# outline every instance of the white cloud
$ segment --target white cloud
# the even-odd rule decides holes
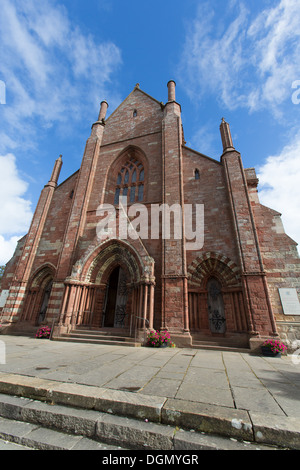
[[[293,144],[287,146],[277,155],[268,157],[263,165],[257,169],[260,185],[259,197],[261,203],[276,210],[281,213],[284,226],[286,233],[299,244],[300,242],[300,219],[299,215],[300,201],[299,183],[300,181],[300,162],[299,158],[300,152],[300,131],[293,140]]]
[[[23,197],[26,192],[29,184],[23,180],[18,173],[16,165],[16,157],[12,154],[8,154],[4,156],[0,156],[0,172],[1,176],[0,195],[1,204],[0,205],[0,234],[12,234],[21,233],[27,230],[32,217],[31,202]]]
[[[239,14],[236,18],[225,31],[220,27],[221,33],[217,34],[218,28],[212,26],[215,19],[213,11],[208,4],[203,3],[198,9],[197,17],[194,21],[186,37],[186,41],[181,60],[181,79],[185,82],[185,87],[193,98],[197,99],[205,94],[208,90],[211,92],[217,92],[227,106],[232,107],[239,98],[235,91],[235,87],[240,88],[240,81],[237,74],[241,69],[245,59],[242,55],[242,43],[247,13],[245,8],[241,6]]]
[[[27,231],[32,218],[31,202],[24,197],[28,187],[28,183],[23,180],[19,174],[17,169],[15,156],[11,153],[0,157],[0,172],[1,176],[0,195],[1,202],[0,207],[0,264],[4,264],[10,260],[16,246],[17,240],[21,238]]]
[[[6,264],[12,257],[16,248],[18,240],[22,237],[15,236],[8,238],[10,239],[5,239],[1,234],[0,236],[0,266],[2,266]]]
[[[208,91],[215,93],[229,109],[235,109],[241,106],[245,107],[252,111],[268,107],[278,113],[278,106],[291,97],[291,85],[293,81],[300,77],[300,5],[299,0],[282,0],[276,2],[275,6],[263,10],[253,18],[250,11],[241,2],[232,4],[231,16],[224,17],[224,22],[219,27],[211,9],[208,15],[206,11],[210,4],[202,4],[194,21],[188,31],[181,59],[181,78],[193,99],[198,99]],[[237,7],[239,11],[233,16]]]

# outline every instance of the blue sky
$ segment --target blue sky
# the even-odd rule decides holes
[[[108,116],[120,104],[139,82],[142,89],[160,101],[167,102],[167,81],[176,80],[176,97],[182,108],[182,117],[187,145],[218,160],[222,152],[219,125],[223,116],[230,124],[235,146],[241,153],[245,168],[255,167],[260,179],[260,198],[262,203],[281,212],[286,232],[300,243],[300,131],[299,127],[300,97],[300,0],[251,0],[245,1],[203,0],[156,0],[139,2],[135,0],[79,0],[65,1],[1,0],[0,36],[0,171],[2,176],[0,218],[0,264],[6,263],[12,255],[18,239],[26,233],[41,190],[49,179],[55,159],[62,153],[63,161],[60,183],[80,167],[86,139],[90,136],[91,124],[98,118],[99,104],[105,98],[109,104]]]

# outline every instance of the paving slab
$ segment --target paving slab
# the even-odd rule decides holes
[[[141,390],[141,394],[161,396],[162,397],[174,398],[176,395],[181,384],[181,380],[176,380],[172,378],[167,378],[155,377]]]
[[[255,412],[268,413],[272,415],[286,416],[282,409],[274,398],[274,396],[265,388],[252,388],[250,394],[248,389],[244,387],[240,387],[232,386],[235,403],[238,409],[242,409]]]
[[[222,406],[234,408],[234,402],[232,394],[228,385],[226,389],[224,388],[220,388],[212,387],[208,384],[209,385],[197,385],[185,382],[181,384],[181,385],[175,397],[177,399],[182,400],[186,400],[194,402],[205,403]]]

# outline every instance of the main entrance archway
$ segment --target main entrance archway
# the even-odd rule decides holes
[[[145,250],[140,252],[133,246],[123,241],[114,239],[102,244],[85,260],[76,263],[76,269],[72,271],[77,274],[65,283],[65,291],[60,320],[60,326],[74,327],[80,325],[95,328],[122,328],[132,332],[134,328],[153,328],[154,292],[154,262]]]

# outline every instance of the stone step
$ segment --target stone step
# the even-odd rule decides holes
[[[244,337],[242,342],[238,339],[236,335],[222,336],[209,336],[199,333],[192,333],[192,348],[197,349],[217,350],[221,351],[240,352],[250,352],[250,350],[247,346],[247,339]]]
[[[79,332],[75,331],[68,334],[61,335],[64,336],[70,336],[74,338],[81,338],[94,339],[106,341],[130,342],[135,342],[134,338],[128,337],[119,336],[111,335],[102,335],[100,334],[98,335],[94,333],[90,334],[91,333]]]
[[[115,336],[119,337],[132,339],[132,336],[131,338],[128,330],[118,329],[101,329],[91,328],[85,327],[87,328],[81,327],[76,327],[70,331],[73,333],[86,334],[97,336]]]
[[[135,339],[125,334],[120,334],[119,330],[117,334],[113,334],[109,331],[101,330],[96,330],[80,328],[76,328],[67,334],[62,334],[59,336],[53,336],[51,340],[58,341],[65,341],[83,343],[102,344],[114,346],[123,346],[140,347],[142,343],[135,341]]]
[[[70,334],[68,335],[64,335],[52,337],[52,340],[57,341],[62,341],[82,343],[88,343],[97,344],[101,345],[101,344],[105,345],[118,346],[140,347],[141,343],[137,342],[125,341],[118,341],[113,339],[107,338],[108,339],[100,338],[96,338],[80,336]]]
[[[277,448],[270,446],[227,438],[219,436],[180,429],[178,427],[118,416],[91,410],[80,409],[48,403],[30,399],[0,394],[0,439],[5,441],[36,450],[107,450],[111,451],[132,450],[141,450],[145,451],[158,450],[183,450],[187,451],[206,450],[276,450]],[[147,462],[147,452],[141,457]],[[150,458],[154,460],[154,456],[150,454]],[[127,453],[123,455],[131,455]]]
[[[216,350],[222,351],[235,352],[242,352],[249,353],[250,349],[237,346],[232,346],[218,342],[208,341],[194,341],[193,339],[192,346],[190,346],[194,349]]]
[[[125,449],[118,446],[114,446],[103,443],[78,435],[73,435],[47,428],[27,422],[8,419],[4,418],[0,418],[0,435],[2,442],[1,450],[78,450],[108,450],[110,451],[115,450],[119,451]],[[9,443],[13,445],[8,445]]]
[[[18,444],[16,444],[13,442],[7,440],[1,439],[0,440],[0,451],[5,450],[11,451],[24,450],[35,450],[29,447]]]

